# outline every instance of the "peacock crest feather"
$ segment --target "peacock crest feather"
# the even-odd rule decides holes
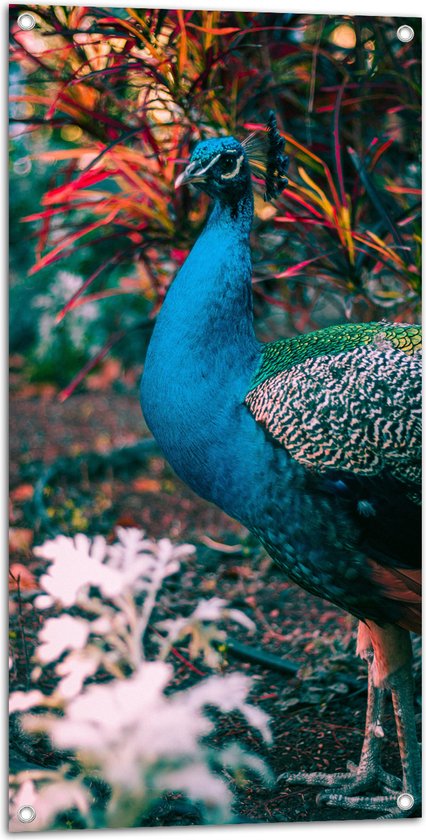
[[[264,181],[265,189],[263,197],[266,202],[278,197],[288,184],[287,173],[289,158],[284,152],[285,142],[278,129],[275,113],[270,110],[266,126],[266,132],[254,131],[240,143],[246,154],[251,171],[253,175]]]
[[[289,161],[288,156],[284,154],[285,141],[281,136],[278,130],[275,114],[272,110],[269,115],[267,126],[268,137],[269,145],[268,143],[267,163],[265,181],[266,190],[264,195],[265,201],[269,201],[275,198],[284,190],[288,183],[286,175]]]

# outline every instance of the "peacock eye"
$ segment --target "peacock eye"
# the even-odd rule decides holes
[[[227,172],[231,171],[235,168],[235,164],[236,160],[234,155],[225,154],[221,156],[219,163],[221,172]]]

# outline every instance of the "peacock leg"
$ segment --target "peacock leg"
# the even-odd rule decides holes
[[[320,795],[320,802],[345,808],[361,808],[365,810],[382,811],[384,818],[401,818],[409,815],[421,803],[421,763],[419,747],[417,739],[414,713],[412,672],[410,664],[406,664],[388,677],[387,684],[391,690],[402,770],[402,781],[396,790],[384,785],[386,795],[361,797],[348,796],[348,792],[342,788],[332,793],[326,792]]]
[[[388,677],[387,683],[391,691],[402,771],[402,787],[397,798],[397,803],[393,800],[392,806],[386,815],[388,817],[400,817],[410,814],[421,802],[421,761],[420,748],[417,738],[414,705],[413,680],[411,666],[406,664]],[[407,803],[402,814],[398,802],[401,802],[400,795],[404,799],[403,794],[408,794],[412,803]]]
[[[382,800],[383,796],[371,797],[353,797],[353,795],[362,791],[377,788],[387,792],[401,789],[401,783],[399,779],[384,771],[380,763],[381,741],[384,733],[381,724],[385,698],[385,690],[374,685],[373,676],[373,654],[371,650],[364,655],[368,662],[368,693],[365,732],[359,764],[348,763],[348,772],[325,773],[321,772],[294,772],[280,774],[278,781],[284,781],[290,784],[303,784],[334,788],[319,794],[318,801],[330,804],[342,804],[343,797],[347,808],[359,808],[364,806],[359,803],[368,800]],[[395,792],[391,801],[395,804]],[[373,810],[382,810],[380,805]],[[351,803],[356,799],[356,804]],[[339,802],[335,801],[338,796]]]
[[[411,793],[417,802],[420,800],[421,788],[421,761],[419,745],[417,738],[414,711],[414,701],[412,672],[410,666],[405,666],[388,677],[388,683],[392,693],[392,699],[396,724],[397,734],[403,777],[403,790]]]
[[[368,695],[366,729],[360,763],[357,768],[350,767],[351,779],[343,774],[288,774],[287,781],[295,783],[301,782],[321,785],[329,788],[336,785],[335,789],[323,791],[317,799],[322,803],[348,809],[359,809],[381,813],[382,818],[396,818],[409,816],[420,802],[420,785],[421,767],[415,726],[412,669],[412,653],[410,635],[405,629],[395,625],[377,625],[370,620],[367,624],[360,621],[357,650],[368,662]],[[384,693],[383,685],[391,690],[402,770],[402,782],[384,771],[380,764],[380,743],[377,736],[383,735],[380,722],[383,709]],[[363,796],[353,795],[365,791]]]

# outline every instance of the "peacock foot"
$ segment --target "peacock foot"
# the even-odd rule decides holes
[[[290,785],[308,785],[326,787],[317,796],[317,804],[322,804],[350,810],[360,810],[373,811],[380,814],[380,818],[399,818],[409,816],[419,803],[418,797],[413,796],[402,790],[402,784],[399,778],[388,773],[380,766],[366,767],[357,766],[348,761],[348,771],[332,773],[314,772],[290,772],[281,774],[276,781],[284,781]]]

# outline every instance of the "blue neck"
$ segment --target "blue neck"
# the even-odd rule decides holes
[[[261,346],[254,335],[251,280],[252,276],[249,238],[253,214],[253,198],[250,190],[235,207],[216,203],[205,228],[169,289],[157,321],[148,350],[142,384],[142,407],[148,425],[176,472],[201,495],[213,501],[219,496],[223,508],[223,486],[215,489],[217,479],[223,485],[224,477],[217,474],[230,459],[231,432],[237,432],[235,405],[248,415],[243,403],[253,374],[258,365]]]
[[[259,346],[254,334],[251,278],[252,274],[249,238],[253,214],[253,201],[251,192],[241,200],[236,212],[232,207],[216,203],[203,231],[169,289],[156,323],[146,359],[145,376],[151,375],[154,366],[156,376],[173,367],[183,366],[179,378],[184,378],[185,374],[198,375],[205,370],[210,374],[219,361],[227,360],[226,367],[236,365],[240,368],[243,361],[258,354]]]

